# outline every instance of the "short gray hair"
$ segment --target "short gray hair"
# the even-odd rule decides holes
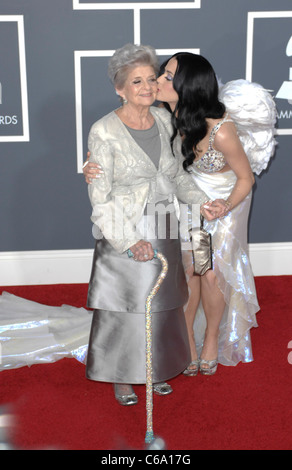
[[[128,74],[130,68],[136,67],[140,65],[148,65],[152,67],[157,75],[159,68],[159,62],[154,48],[150,46],[138,45],[131,44],[127,44],[119,49],[117,49],[109,61],[108,68],[108,74],[111,81],[116,87],[121,88],[123,87]]]

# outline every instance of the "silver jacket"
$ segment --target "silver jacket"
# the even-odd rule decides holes
[[[154,203],[168,199],[174,203],[178,210],[178,201],[189,204],[202,204],[208,200],[207,196],[196,186],[191,176],[182,167],[183,158],[179,150],[181,141],[177,139],[175,147],[175,158],[171,151],[170,144],[170,138],[172,131],[169,112],[161,108],[151,107],[151,112],[158,126],[161,140],[161,152],[158,170],[148,156],[135,141],[131,136],[125,126],[114,111],[103,117],[92,125],[88,139],[88,147],[91,153],[90,161],[100,164],[104,172],[101,177],[88,186],[89,196],[93,209],[91,219],[101,230],[102,234],[117,251],[122,253],[142,238],[137,226],[143,215],[146,203]]]

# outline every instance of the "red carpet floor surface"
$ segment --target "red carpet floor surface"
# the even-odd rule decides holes
[[[192,378],[181,375],[170,381],[174,391],[171,395],[163,397],[154,395],[153,423],[154,433],[163,439],[168,450],[291,450],[292,443],[292,342],[292,286],[292,276],[256,277],[256,285],[261,309],[257,317],[259,327],[251,330],[254,358],[252,363],[229,367],[219,366],[216,375],[209,377],[200,375]],[[54,363],[3,371],[0,374],[0,407],[10,406],[15,418],[15,424],[11,438],[16,449],[99,450],[134,450],[145,449],[144,441],[146,429],[145,385],[135,386],[139,399],[139,404],[131,407],[122,407],[114,399],[112,385],[105,383],[97,383],[85,379],[85,366],[74,359],[62,359]],[[87,285],[51,285],[50,286],[8,287],[0,289],[22,297],[49,305],[69,304],[79,307],[85,306]]]

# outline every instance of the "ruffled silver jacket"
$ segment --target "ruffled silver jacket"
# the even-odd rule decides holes
[[[178,201],[190,204],[201,204],[209,198],[197,187],[192,178],[182,167],[183,158],[179,151],[179,139],[176,143],[175,158],[172,153],[170,146],[170,138],[172,131],[169,112],[164,109],[151,107],[151,112],[158,126],[161,140],[161,152],[158,170],[149,157],[133,139],[125,126],[114,111],[105,116],[93,124],[90,131],[88,141],[88,147],[91,153],[90,160],[100,164],[104,172],[101,178],[92,182],[88,187],[89,195],[93,210],[91,219],[99,228],[104,236],[118,252],[122,253],[142,238],[138,225],[143,215],[146,203],[156,203],[167,199],[174,204],[179,213]]]

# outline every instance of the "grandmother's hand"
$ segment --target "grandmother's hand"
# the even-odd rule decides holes
[[[101,166],[96,163],[92,162],[89,162],[90,154],[90,152],[87,153],[87,158],[83,165],[83,173],[85,177],[85,181],[89,184],[91,184],[93,179],[100,178],[103,173]]]
[[[132,246],[130,248],[134,256],[134,260],[137,261],[141,261],[143,262],[151,260],[154,258],[154,252],[151,243],[143,240],[141,240]]]

